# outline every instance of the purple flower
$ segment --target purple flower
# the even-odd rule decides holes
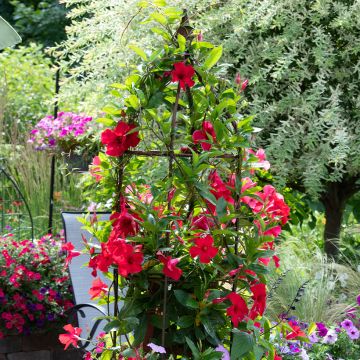
[[[299,345],[295,343],[291,343],[289,346],[291,353],[294,354],[299,353],[301,351]]]
[[[351,328],[346,330],[347,334],[351,340],[355,340],[359,339],[360,335],[359,330],[354,326]]]
[[[152,349],[152,351],[153,351],[157,353],[164,354],[166,353],[166,351],[164,347],[160,346],[157,345],[153,343],[150,343],[146,345]]]
[[[343,327],[346,330],[348,330],[354,327],[354,325],[352,321],[348,319],[345,319],[345,320],[341,322],[342,329]]]
[[[309,339],[311,343],[317,343],[319,340],[315,332],[313,332],[313,333],[309,335]]]
[[[299,357],[303,360],[310,360],[310,359],[305,349],[301,349],[301,354],[300,352]]]
[[[334,344],[337,340],[337,335],[335,331],[336,330],[328,330],[326,335],[324,336],[323,341],[324,343],[329,344]]]
[[[51,313],[47,315],[47,320],[49,321],[53,321],[55,319],[55,315]]]
[[[359,294],[356,299],[357,301],[358,306],[360,306],[360,294]]]
[[[320,322],[318,323],[316,323],[318,331],[319,336],[323,337],[327,335],[328,331],[328,330],[324,324]]]
[[[223,354],[221,359],[224,360],[230,360],[230,356],[229,352],[223,345],[219,344],[215,349],[215,351],[222,352]]]

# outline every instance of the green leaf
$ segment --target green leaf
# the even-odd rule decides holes
[[[167,24],[167,20],[165,16],[157,12],[155,12],[150,15],[150,18],[159,23],[162,25],[166,25]]]
[[[202,316],[201,318],[201,322],[204,328],[206,333],[212,338],[218,342],[218,340],[215,329],[216,329],[216,324],[214,327],[214,325],[209,317],[206,317]]]
[[[166,41],[170,41],[171,40],[171,36],[164,30],[157,27],[150,28],[152,32],[159,35],[165,39]],[[162,49],[160,49],[153,53],[153,55],[156,54],[156,57],[161,53]],[[153,61],[155,58],[154,59],[153,56],[150,59],[150,61]]]
[[[222,197],[216,201],[216,211],[219,218],[220,218],[225,215],[226,215],[227,207],[228,204],[226,200]]]
[[[129,107],[131,107],[136,110],[137,109],[139,108],[139,101],[138,97],[134,95],[130,95],[127,99],[126,97],[125,104]]]
[[[194,317],[191,315],[186,315],[182,316],[178,319],[177,324],[180,328],[186,328],[191,327],[194,323]]]
[[[115,125],[116,123],[117,122],[112,119],[108,118],[99,118],[95,120],[97,121],[95,122],[103,124],[107,127],[111,127]]]
[[[133,345],[136,346],[140,345],[144,340],[148,326],[148,318],[147,314],[143,314],[142,318],[141,316],[140,322],[141,326],[137,326],[135,329],[134,334],[134,340]]]
[[[184,306],[194,309],[197,309],[199,305],[197,301],[193,299],[193,297],[188,293],[182,290],[175,290],[174,292],[175,296],[179,303],[183,305]]]
[[[110,87],[122,90],[125,90],[127,88],[126,85],[119,83],[114,83],[110,85]]]
[[[186,38],[180,34],[178,34],[177,38],[179,46],[180,51],[184,52],[185,51],[186,43]]]
[[[157,6],[162,7],[166,6],[166,1],[164,0],[153,0],[153,3]]]
[[[231,360],[239,360],[243,357],[242,356],[251,351],[254,347],[255,343],[252,335],[234,328],[233,333],[233,343],[231,349]]]
[[[122,111],[117,108],[116,108],[113,106],[107,105],[109,106],[105,106],[102,110],[104,112],[110,115],[120,115]]]
[[[261,360],[263,356],[265,351],[264,350],[261,346],[256,345],[254,349],[254,353],[256,360]]]
[[[212,43],[208,42],[201,42],[197,41],[193,43],[194,47],[197,48],[207,48],[211,49],[215,47],[214,46]]]
[[[99,360],[110,360],[112,359],[113,351],[109,350],[105,350],[101,355]]]
[[[147,61],[147,56],[145,52],[140,48],[137,46],[133,44],[129,45],[130,46],[128,47],[132,50],[144,60]]]
[[[191,340],[187,337],[185,337],[186,341],[188,345],[191,350],[194,357],[194,360],[195,360],[199,359],[200,355],[200,353],[196,346],[193,342],[192,340]]]
[[[263,327],[264,325],[264,338],[267,340],[269,340],[270,336],[270,331],[271,325],[269,320],[265,319],[264,323]]]
[[[216,47],[210,51],[210,52],[205,60],[205,61],[202,68],[204,69],[202,70],[208,70],[212,68],[219,60],[222,54],[222,47],[220,46],[218,47]]]
[[[134,330],[138,325],[139,324],[139,320],[135,317],[128,317],[120,320],[118,319],[113,320],[104,327],[104,331],[107,332],[116,331],[120,333],[118,334],[126,334]]]
[[[107,333],[113,331],[117,331],[121,326],[121,321],[117,319],[114,320],[110,322],[105,325],[103,330]]]
[[[211,118],[215,120],[216,119],[219,117],[223,110],[227,110],[231,113],[233,113],[236,109],[236,102],[232,99],[226,99],[221,102],[221,103],[217,105],[211,115]]]

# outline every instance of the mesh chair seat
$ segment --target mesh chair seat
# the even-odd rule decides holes
[[[103,320],[96,320],[100,316],[107,315],[106,309],[95,304],[91,299],[89,292],[94,278],[91,274],[92,270],[85,265],[89,260],[89,255],[85,254],[81,254],[80,256],[74,257],[69,265],[69,271],[75,299],[75,305],[72,310],[76,313],[79,327],[83,329],[82,337],[86,336],[89,340],[96,337],[102,330],[105,324]],[[61,212],[65,234],[65,238],[66,242],[71,242],[74,246],[76,250],[81,251],[85,248],[83,237],[94,242],[96,241],[87,230],[82,229],[83,224],[77,218],[82,217],[87,213],[77,212]],[[109,220],[110,213],[97,213],[98,220]],[[97,276],[110,287],[112,282],[100,273]],[[94,346],[88,341],[79,346],[84,349],[89,349]]]

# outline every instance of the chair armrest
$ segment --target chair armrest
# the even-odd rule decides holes
[[[86,308],[91,308],[96,310],[100,312],[102,315],[107,316],[107,313],[106,313],[104,308],[98,305],[89,303],[86,303],[82,304],[78,304],[67,310],[66,312],[69,313],[69,318],[74,314],[79,313],[82,318],[85,318],[85,314],[83,310],[81,309]],[[109,319],[97,319],[94,323],[93,327],[91,329],[88,337],[87,340],[82,343],[81,344],[78,348],[84,350],[90,343],[98,327],[103,320],[110,321]]]

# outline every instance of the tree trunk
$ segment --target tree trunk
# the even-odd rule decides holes
[[[342,219],[347,200],[359,189],[356,187],[354,179],[352,179],[339,183],[329,183],[326,188],[326,192],[322,195],[321,200],[325,208],[325,217],[326,221],[324,233],[324,249],[326,254],[332,257],[336,257],[339,251],[339,242]]]

